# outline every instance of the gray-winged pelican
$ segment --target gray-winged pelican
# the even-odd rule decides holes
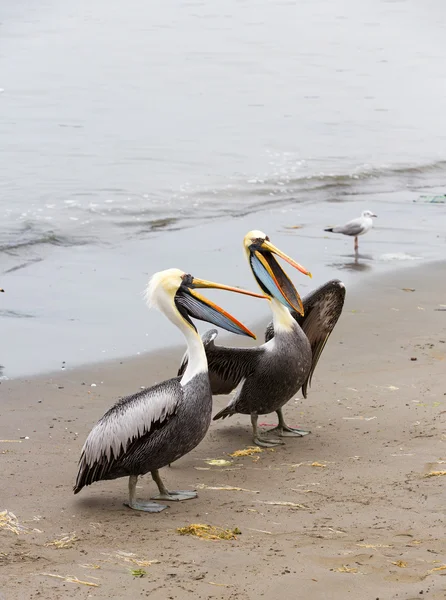
[[[168,507],[156,503],[135,501],[137,477],[150,472],[159,490],[159,494],[155,499],[171,501],[185,500],[196,497],[196,492],[186,491],[168,492],[159,475],[159,469],[173,462],[188,453],[202,441],[210,425],[212,406],[212,399],[206,355],[202,341],[191,319],[204,320],[234,333],[255,338],[254,334],[227,312],[197,292],[196,288],[216,288],[263,298],[264,296],[237,288],[198,279],[177,269],[171,269],[154,274],[145,290],[148,304],[159,309],[183,333],[187,343],[189,362],[182,376],[171,379],[119,400],[96,424],[88,436],[82,450],[77,478],[74,488],[75,495],[85,486],[97,481],[129,476],[129,508],[150,512],[158,512]]]

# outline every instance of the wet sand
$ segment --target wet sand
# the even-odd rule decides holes
[[[245,457],[231,458],[227,454],[251,445],[249,418],[242,416],[213,424],[203,444],[162,473],[168,488],[191,489],[204,485],[196,500],[170,505],[170,509],[155,515],[133,512],[122,505],[127,498],[127,479],[94,484],[75,497],[72,492],[81,447],[91,427],[118,396],[128,394],[173,375],[183,349],[109,363],[38,378],[1,382],[0,460],[1,464],[0,509],[11,511],[30,532],[18,535],[0,526],[0,593],[6,600],[46,598],[151,598],[155,599],[220,598],[253,600],[259,598],[358,599],[444,599],[446,594],[444,505],[446,477],[425,475],[446,469],[446,311],[445,265],[438,263],[369,278],[360,288],[348,289],[345,310],[320,362],[307,401],[298,396],[284,409],[289,424],[310,428],[313,434],[301,439],[286,439],[286,446]],[[176,529],[194,522],[241,530],[235,541],[208,541],[178,534]],[[148,475],[141,480],[138,493],[142,499],[156,490]],[[62,535],[76,536],[66,549],[50,544]],[[70,576],[99,587],[65,581],[49,575]],[[211,466],[204,461],[209,458],[232,461],[224,466]],[[215,399],[215,412],[227,403],[225,396]],[[141,579],[131,574],[131,568],[147,571]],[[241,490],[210,490],[227,485]],[[159,561],[148,566],[131,560]],[[268,415],[262,422],[275,423],[275,418]]]

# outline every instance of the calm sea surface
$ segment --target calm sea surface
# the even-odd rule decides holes
[[[159,315],[146,314],[140,294],[150,272],[174,265],[207,277],[253,287],[239,244],[246,230],[261,227],[323,280],[331,276],[357,278],[392,262],[445,257],[446,204],[425,204],[420,196],[446,193],[446,3],[442,0],[335,0],[191,2],[168,0],[156,4],[139,0],[17,1],[0,4],[0,286],[7,290],[0,300],[1,363],[5,377],[33,373],[105,358],[129,355],[179,340]],[[380,214],[375,229],[362,241],[365,254],[360,268],[349,268],[350,240],[323,237],[322,227],[356,217],[366,207]],[[257,311],[241,300],[218,296],[218,301],[248,320]]]

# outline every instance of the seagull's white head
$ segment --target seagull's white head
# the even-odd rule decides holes
[[[370,210],[366,210],[362,212],[362,217],[364,218],[368,218],[377,217],[377,215],[371,211]]]

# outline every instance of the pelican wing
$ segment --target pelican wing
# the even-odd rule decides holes
[[[153,431],[157,431],[164,426],[175,414],[183,398],[183,389],[178,378],[174,378],[132,395],[121,399],[111,408],[104,415],[91,430],[83,447],[79,463],[79,471],[74,489],[76,494],[83,486],[102,479],[106,479],[109,472],[114,469],[132,445],[143,437],[147,439]]]
[[[308,295],[303,299],[304,313],[304,317],[293,312],[293,316],[301,327],[310,342],[312,350],[312,365],[308,376],[302,387],[303,396],[307,398],[307,390],[310,385],[314,371],[325,346],[338,320],[343,308],[345,296],[345,288],[341,281],[337,280],[331,280]],[[267,327],[265,334],[265,341],[268,341],[275,335],[272,321]]]
[[[244,379],[254,372],[263,351],[261,348],[231,348],[216,346],[214,341],[218,334],[217,330],[213,329],[203,334],[202,339],[205,349],[208,362],[208,370],[212,393],[214,395],[224,395],[228,394],[236,388],[240,383]],[[184,373],[187,367],[188,357],[187,352],[183,358],[178,374],[180,376]]]

